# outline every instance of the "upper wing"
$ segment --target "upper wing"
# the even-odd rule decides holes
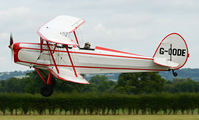
[[[74,31],[81,25],[85,22],[83,19],[70,16],[66,16],[62,15],[64,16],[58,16],[53,19],[39,28],[38,33],[41,37],[47,41],[62,44],[75,45],[75,44],[71,39],[67,37],[68,34]]]
[[[58,74],[55,68],[56,67],[49,67],[49,70],[56,78],[71,82],[82,84],[89,84],[89,82],[83,78],[80,74],[77,73],[78,76],[76,77],[73,71],[70,70],[62,67],[57,67],[59,68],[59,72]]]

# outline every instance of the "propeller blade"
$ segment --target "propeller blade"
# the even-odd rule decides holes
[[[10,35],[10,48],[12,46],[13,42],[12,32]]]

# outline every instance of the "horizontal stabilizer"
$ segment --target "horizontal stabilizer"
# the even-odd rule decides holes
[[[56,78],[67,81],[81,84],[89,84],[89,82],[83,78],[80,74],[77,73],[78,76],[76,77],[73,71],[70,70],[62,67],[58,67],[59,71],[59,73],[57,73],[57,71],[55,67],[50,67],[49,70]]]
[[[155,57],[153,61],[154,61],[154,63],[159,65],[168,67],[173,68],[177,68],[180,64],[174,62],[169,60],[170,59],[163,58],[159,58]]]

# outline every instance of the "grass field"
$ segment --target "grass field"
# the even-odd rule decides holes
[[[199,120],[199,115],[117,115],[113,116],[113,115],[102,116],[96,115],[85,115],[83,116],[79,115],[75,116],[69,115],[66,116],[62,115],[51,115],[53,116],[48,115],[38,116],[39,115],[31,116],[11,116],[8,115],[4,116],[0,116],[0,120]]]

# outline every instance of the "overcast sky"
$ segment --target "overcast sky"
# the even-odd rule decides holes
[[[187,42],[190,53],[190,58],[184,68],[199,68],[199,28],[199,0],[0,0],[0,54],[0,72],[19,70],[26,70],[30,68],[15,64],[13,60],[11,60],[11,54],[8,48],[9,40],[9,33],[13,32],[14,42],[39,42],[39,37],[36,32],[40,26],[53,17],[60,15],[69,15],[82,18],[87,22],[82,25],[78,31],[78,36],[82,44],[85,42],[90,41],[93,47],[97,45],[105,47],[139,54],[147,56],[152,56],[161,40],[169,33],[176,32],[182,35]]]

